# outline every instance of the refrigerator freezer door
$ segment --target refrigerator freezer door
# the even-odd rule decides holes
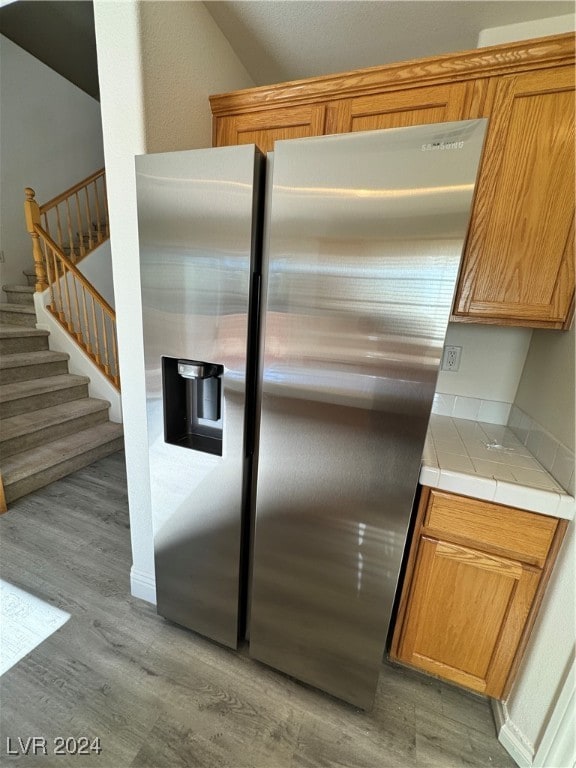
[[[140,156],[136,160],[151,494],[155,544],[157,607],[163,616],[233,648],[238,638],[241,563],[245,546],[243,519],[250,464],[246,418],[248,319],[254,275],[259,267],[252,257],[260,157],[253,146]]]
[[[421,457],[470,209],[485,127],[483,120],[275,143],[268,269],[250,642],[250,655],[355,705],[368,709],[373,702],[420,468]]]

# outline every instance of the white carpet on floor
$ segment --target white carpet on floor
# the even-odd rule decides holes
[[[0,579],[0,676],[4,673],[63,625],[70,618],[70,614],[61,610],[5,581]]]

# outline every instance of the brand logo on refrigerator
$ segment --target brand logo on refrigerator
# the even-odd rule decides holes
[[[465,143],[464,141],[454,141],[450,142],[438,141],[437,142],[427,143],[421,145],[421,151],[436,151],[455,150],[459,150],[463,148]]]

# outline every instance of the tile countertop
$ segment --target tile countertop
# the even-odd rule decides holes
[[[570,520],[575,517],[576,506],[574,497],[570,496],[539,463],[508,427],[501,425],[435,415],[433,414],[430,421],[422,462],[420,484],[459,494]]]

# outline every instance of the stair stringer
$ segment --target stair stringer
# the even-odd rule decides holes
[[[88,387],[90,397],[106,400],[110,403],[109,417],[111,422],[122,423],[122,410],[120,393],[116,389],[91,359],[75,342],[45,307],[50,301],[50,289],[43,292],[35,292],[34,297],[34,302],[37,320],[36,324],[37,328],[49,331],[48,341],[50,350],[67,353],[69,357],[69,371],[73,374],[87,376],[90,380]]]

